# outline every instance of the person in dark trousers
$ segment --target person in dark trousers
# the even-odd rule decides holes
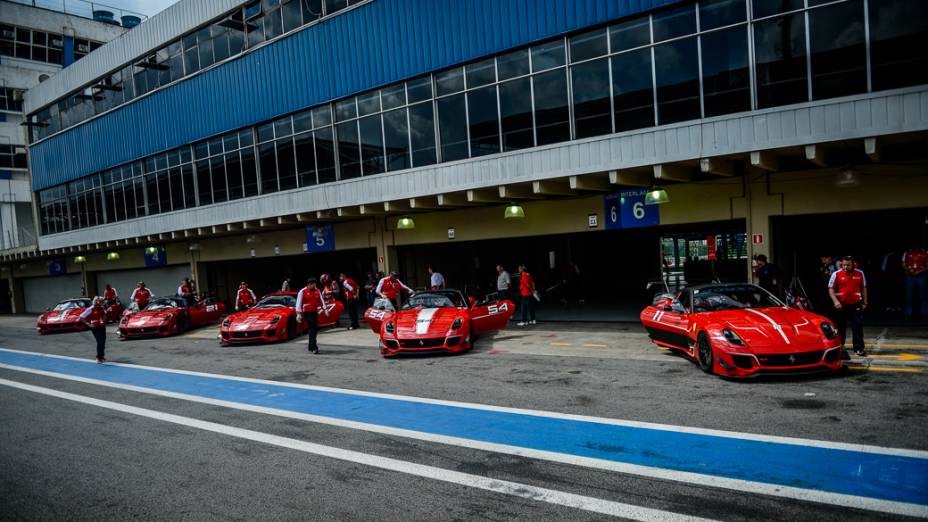
[[[853,349],[858,356],[866,356],[865,343],[863,334],[862,313],[868,305],[867,283],[863,272],[855,267],[853,259],[849,256],[844,256],[842,269],[833,273],[828,283],[829,295],[837,312],[836,325],[843,343],[847,342],[846,331],[849,322],[851,327],[853,339]]]
[[[536,324],[535,315],[535,294],[536,290],[532,276],[527,270],[525,265],[518,266],[520,277],[521,313],[521,320],[517,325],[519,326],[532,325]]]
[[[755,257],[757,267],[756,274],[759,286],[765,289],[774,295],[780,297],[779,291],[780,275],[778,267],[768,262],[766,255],[760,254]]]
[[[106,326],[106,312],[103,306],[104,302],[103,297],[94,297],[92,306],[87,308],[78,319],[90,329],[96,341],[96,361],[99,365],[106,361],[105,356]]]
[[[367,276],[363,287],[364,289],[365,300],[366,300],[365,306],[369,307],[373,306],[374,301],[376,297],[375,290],[378,281],[375,276],[372,272],[367,272]]]
[[[317,286],[317,279],[311,276],[307,281],[305,286],[299,293],[297,298],[296,309],[298,313],[297,318],[298,321],[305,321],[307,325],[308,349],[309,353],[318,354],[319,352],[317,341],[318,327],[318,315],[320,308],[325,315],[329,315],[326,309],[322,307],[322,295]]]
[[[913,248],[906,251],[902,257],[902,264],[906,277],[905,306],[905,320],[912,321],[915,315],[915,302],[916,294],[919,304],[919,316],[922,321],[928,321],[928,253],[925,249]]]
[[[360,294],[360,289],[357,283],[352,279],[346,276],[343,272],[339,277],[339,281],[343,290],[343,295],[345,296],[346,306],[349,313],[350,323],[348,329],[357,329],[359,325],[358,313],[358,309]]]

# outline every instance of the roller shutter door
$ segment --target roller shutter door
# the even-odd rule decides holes
[[[107,283],[111,284],[118,292],[121,299],[125,304],[139,281],[144,281],[147,287],[157,296],[174,295],[183,277],[190,277],[190,265],[177,265],[173,266],[135,270],[126,270],[102,272],[96,272],[97,293],[101,295]]]
[[[63,300],[80,296],[81,278],[79,274],[71,274],[62,276],[27,278],[23,280],[23,289],[25,309],[27,313],[39,313]]]

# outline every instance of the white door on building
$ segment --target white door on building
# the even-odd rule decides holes
[[[23,279],[23,288],[25,311],[29,313],[42,313],[46,308],[53,307],[59,302],[66,299],[80,297],[81,283],[81,276],[77,274],[29,278]]]
[[[184,277],[191,277],[189,264],[134,270],[105,271],[96,273],[97,295],[101,295],[107,283],[111,284],[117,291],[123,304],[127,304],[132,291],[139,281],[144,281],[146,285],[155,296],[175,295],[177,288]]]

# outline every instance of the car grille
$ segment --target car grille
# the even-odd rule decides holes
[[[429,339],[421,339],[399,340],[400,346],[403,348],[435,348],[444,345],[444,338],[433,338]]]
[[[58,323],[56,324],[49,324],[48,327],[52,329],[61,329],[72,328],[76,326],[76,324],[74,323]]]
[[[129,328],[128,331],[131,334],[141,334],[154,333],[158,331],[158,327],[144,327],[140,328]]]
[[[758,358],[762,366],[796,366],[814,364],[822,360],[823,350],[791,354],[759,355]]]
[[[732,355],[732,359],[737,367],[743,369],[751,369],[753,366],[753,357],[746,355]]]
[[[262,331],[246,331],[232,332],[231,337],[237,339],[241,339],[254,338],[261,337]]]

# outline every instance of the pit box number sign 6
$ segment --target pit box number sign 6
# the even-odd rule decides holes
[[[604,203],[605,229],[613,229],[634,228],[639,227],[660,225],[659,205],[645,205],[645,198],[646,190],[628,190],[604,195]]]

